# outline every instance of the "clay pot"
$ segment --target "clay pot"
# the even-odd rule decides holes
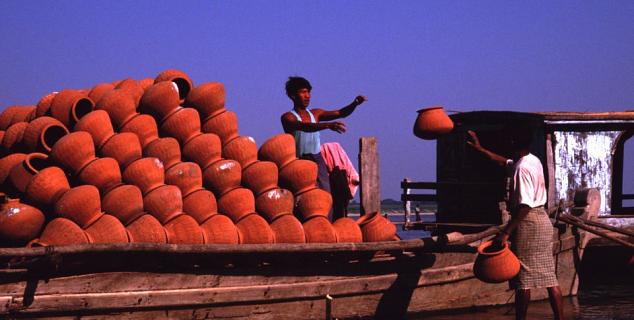
[[[11,125],[12,121],[13,115],[16,111],[16,107],[15,106],[11,106],[6,108],[0,113],[0,130],[5,130]]]
[[[154,82],[157,83],[167,81],[175,83],[178,89],[179,96],[180,100],[184,100],[188,95],[193,87],[193,83],[189,76],[185,73],[179,70],[173,69],[169,69],[162,72],[155,78]]]
[[[332,225],[335,231],[337,238],[337,242],[350,242],[355,243],[362,242],[363,238],[361,230],[359,226],[355,221],[347,217],[343,217],[336,220]]]
[[[313,218],[304,222],[303,226],[307,243],[333,243],[337,242],[336,234],[333,227],[327,218],[321,216],[317,216]]]
[[[70,189],[69,183],[67,179],[66,175],[62,169],[58,167],[48,167],[40,170],[33,176],[26,189],[26,194],[29,199],[37,203],[45,205],[52,205],[66,192]]]
[[[59,246],[64,245],[85,244],[89,243],[88,235],[75,223],[68,219],[62,218],[56,218],[47,223],[39,238],[29,243],[30,246]]]
[[[12,125],[19,122],[28,122],[35,118],[36,106],[10,106],[5,109],[0,115],[0,130],[6,130]]]
[[[237,161],[224,159],[216,162],[207,167],[203,172],[203,177],[204,185],[214,193],[217,198],[229,191],[239,187],[241,179],[241,166]]]
[[[183,215],[183,209],[182,196],[178,187],[170,185],[163,185],[146,194],[143,198],[144,207],[146,211],[155,217],[164,225],[178,216]]]
[[[73,128],[75,124],[85,115],[92,111],[94,108],[94,103],[86,94],[79,90],[61,90],[53,99],[50,108],[50,113],[52,117],[57,119],[61,122],[68,128]]]
[[[89,91],[88,95],[91,100],[97,104],[98,104],[102,97],[107,93],[115,89],[114,85],[110,83],[100,83],[95,86]]]
[[[101,148],[100,151],[101,156],[106,157],[110,157],[116,160],[121,168],[126,168],[131,163],[141,158],[142,154],[141,145],[136,134],[128,132],[124,132],[113,135]]]
[[[26,158],[26,154],[22,153],[12,153],[0,159],[0,185],[4,185],[6,180],[8,178],[13,167],[21,163]]]
[[[88,236],[90,243],[128,243],[129,241],[128,235],[124,226],[116,217],[107,214],[103,214],[93,223],[84,230]]]
[[[199,225],[191,216],[185,215],[181,215],[164,224],[167,237],[167,242],[171,244],[202,244],[204,243],[202,230]]]
[[[215,197],[211,191],[205,189],[201,189],[191,193],[183,198],[183,211],[194,218],[198,223],[202,223],[208,219],[212,216],[217,214],[217,203]]]
[[[255,141],[252,137],[246,136],[240,136],[223,145],[222,151],[223,158],[235,160],[239,162],[242,168],[246,168],[250,165],[257,161],[257,146]]]
[[[436,139],[440,136],[448,133],[452,131],[454,126],[453,122],[444,111],[443,107],[437,106],[418,110],[418,115],[413,128],[414,135],[422,139],[428,139],[426,140]]]
[[[136,161],[135,161],[128,166],[123,173],[123,178],[126,183],[133,184],[139,187],[144,195],[153,190],[163,185],[165,180],[163,163],[157,158],[142,158]]]
[[[44,116],[35,119],[29,123],[24,133],[23,143],[28,150],[34,152],[39,152],[50,153],[54,145],[63,137],[69,133],[68,129],[58,120],[51,117]]]
[[[53,100],[58,93],[59,92],[52,92],[42,97],[37,104],[36,107],[35,118],[50,115],[50,107]]]
[[[142,114],[134,117],[130,120],[124,125],[120,128],[120,132],[131,132],[136,134],[143,148],[144,148],[154,141],[158,139],[158,128],[155,120],[151,116]]]
[[[84,183],[96,186],[103,195],[113,188],[122,184],[120,168],[116,160],[112,158],[98,158],[87,165],[79,174],[78,178]]]
[[[279,183],[281,187],[291,190],[295,195],[309,190],[316,187],[317,175],[317,164],[313,161],[301,159],[297,159],[284,166],[279,172]]]
[[[367,242],[390,241],[395,239],[396,233],[396,226],[378,212],[370,213],[361,216],[356,222],[360,226],[363,236],[363,241]]]
[[[163,119],[161,126],[161,132],[168,136],[176,138],[181,145],[185,145],[189,140],[196,136],[201,134],[200,129],[200,119],[198,113],[195,109],[178,107],[173,113]]]
[[[138,81],[139,85],[143,88],[144,91],[148,89],[148,88],[154,84],[154,79],[150,78],[145,78]]]
[[[481,281],[489,283],[499,283],[507,281],[515,277],[520,272],[520,262],[509,248],[508,243],[504,243],[503,248],[493,248],[493,240],[484,243],[478,247],[478,254],[473,267],[474,275]]]
[[[237,227],[235,225],[228,216],[220,215],[214,215],[200,225],[203,235],[205,244],[238,244],[240,240]]]
[[[57,141],[51,150],[51,158],[64,169],[69,171],[76,175],[89,163],[95,159],[95,153],[94,144],[91,136],[89,133],[82,131],[77,131],[66,135]]]
[[[291,214],[286,214],[276,218],[274,221],[269,224],[275,236],[276,243],[305,243],[306,239],[303,227],[300,221]]]
[[[127,235],[130,243],[167,243],[167,236],[164,228],[156,218],[148,214],[143,214],[126,226]]]
[[[163,163],[165,170],[167,170],[177,163],[181,162],[181,152],[179,144],[177,140],[170,137],[160,138],[154,141],[150,144],[144,148],[143,153],[145,157],[152,157],[157,158]]]
[[[292,193],[285,189],[281,189],[277,188],[264,193],[257,197],[255,203],[257,212],[265,217],[268,221],[272,221],[282,215],[293,213],[294,203],[294,198]]]
[[[133,98],[136,106],[138,106],[140,100],[145,90],[138,81],[131,78],[128,78],[118,83],[114,88],[118,90],[127,91]]]
[[[258,158],[261,160],[274,162],[279,168],[283,168],[287,164],[296,159],[296,149],[294,137],[289,134],[279,134],[272,137],[265,142],[260,148],[258,152]]]
[[[115,90],[108,91],[101,99],[95,108],[98,110],[103,110],[108,113],[112,122],[116,128],[120,128],[138,114],[136,110],[137,109],[134,97],[131,93],[125,90]]]
[[[237,117],[235,113],[231,111],[225,111],[216,115],[208,117],[203,120],[203,124],[200,130],[205,133],[213,133],[219,136],[223,145],[227,143],[238,136],[238,128]]]
[[[19,151],[25,148],[22,148],[23,144],[23,139],[25,131],[28,126],[28,122],[20,122],[10,125],[7,129],[4,134],[2,141],[2,145],[4,149],[10,152],[15,151]]]
[[[243,188],[236,188],[222,195],[218,200],[218,210],[231,218],[236,223],[247,215],[255,212],[255,202],[253,194],[250,190]]]
[[[187,97],[185,104],[194,108],[200,113],[201,117],[206,118],[216,115],[225,110],[225,89],[223,84],[219,82],[208,82],[193,88]]]
[[[69,190],[60,197],[55,204],[55,212],[58,216],[69,219],[76,223],[84,229],[93,223],[103,215],[101,208],[101,201],[99,191],[96,187],[89,185],[82,185]]]
[[[148,113],[149,114],[159,121],[166,118],[170,114],[179,107],[180,102],[179,93],[176,85],[170,82],[159,82],[146,89],[140,101],[139,109],[144,113]]]
[[[278,171],[275,163],[267,161],[256,161],[244,169],[242,173],[242,185],[253,191],[254,195],[258,196],[265,192],[277,188],[278,178]]]
[[[31,181],[34,175],[44,168],[51,166],[51,164],[47,155],[39,153],[33,153],[25,156],[20,163],[15,163],[10,169],[9,178],[18,191],[22,193],[26,192],[27,187]],[[16,160],[12,159],[11,163]]]
[[[109,116],[107,112],[103,110],[95,110],[84,116],[75,126],[74,131],[84,131],[90,134],[97,150],[101,149],[104,143],[114,135],[114,130]]]
[[[181,162],[168,169],[165,173],[165,184],[174,185],[180,188],[183,197],[186,197],[193,192],[202,189],[202,173],[200,167],[196,163],[190,162]]]
[[[45,217],[43,213],[37,208],[22,203],[17,199],[8,199],[3,197],[0,207],[0,239],[7,242],[18,243],[25,243],[32,240],[38,236],[44,225]]]
[[[295,212],[305,220],[311,219],[313,217],[318,216],[322,216],[327,218],[333,202],[331,194],[323,189],[315,188],[300,194],[295,197]]]
[[[126,226],[140,216],[144,214],[143,199],[142,194],[139,188],[133,185],[125,184],[114,188],[104,195],[101,201],[101,206],[103,211],[116,217]]]
[[[240,243],[245,244],[269,244],[275,242],[275,237],[273,231],[264,218],[254,213],[244,216],[244,218],[235,224],[238,229],[240,236]]]
[[[213,163],[221,159],[221,143],[219,138],[216,134],[206,133],[197,136],[188,141],[183,148],[183,154],[186,159],[195,162],[202,168],[206,168]]]

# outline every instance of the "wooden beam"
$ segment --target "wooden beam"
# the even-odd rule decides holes
[[[377,142],[375,137],[361,137],[359,144],[359,158],[360,178],[361,182],[360,187],[361,215],[367,213],[378,212],[381,210],[380,203],[380,187],[379,164],[379,157],[377,147]]]

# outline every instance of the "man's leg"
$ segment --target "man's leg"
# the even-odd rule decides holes
[[[547,288],[549,297],[550,304],[554,315],[554,319],[557,320],[563,319],[563,302],[561,290],[559,286],[556,286]]]
[[[515,304],[516,320],[522,320],[526,319],[527,311],[530,300],[530,289],[517,289],[515,293]]]

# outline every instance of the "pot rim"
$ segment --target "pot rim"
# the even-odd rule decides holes
[[[444,107],[442,106],[432,106],[434,107],[430,107],[417,110],[416,112],[420,113],[429,111],[437,109],[444,109]]]
[[[500,250],[493,252],[485,252],[484,250],[489,247],[493,245],[493,240],[489,240],[481,244],[477,249],[478,253],[487,256],[493,256],[498,255],[502,253],[507,250],[508,250],[508,242],[503,242],[503,246]]]

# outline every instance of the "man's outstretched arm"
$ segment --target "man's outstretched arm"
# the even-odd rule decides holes
[[[316,115],[320,121],[330,121],[338,119],[347,117],[355,111],[356,107],[367,101],[367,97],[359,95],[348,105],[340,109],[336,110],[329,110],[315,109]]]
[[[327,129],[332,130],[336,132],[341,133],[345,132],[346,130],[345,124],[342,122],[327,122],[307,123],[299,121],[290,113],[286,113],[282,116],[281,120],[285,133],[291,133],[295,131],[314,132],[323,130]]]
[[[467,131],[471,139],[467,141],[467,144],[474,148],[476,150],[484,154],[488,158],[492,161],[501,166],[506,166],[509,159],[499,155],[483,147],[480,143],[476,133],[470,130]]]

